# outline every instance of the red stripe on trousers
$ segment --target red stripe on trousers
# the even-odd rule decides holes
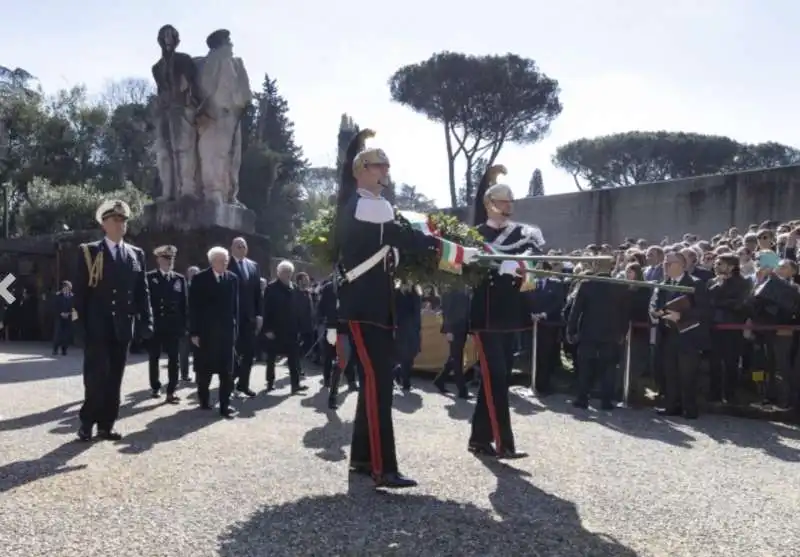
[[[494,402],[489,368],[482,342],[479,335],[477,334],[472,336],[476,344],[479,358],[481,374],[486,402],[493,436],[495,443],[495,449],[499,452],[502,450],[499,424],[496,409]]]
[[[382,475],[383,471],[382,450],[378,409],[378,398],[375,371],[366,348],[359,323],[350,321],[349,326],[351,330],[357,354],[364,372],[364,383],[363,387],[366,400],[366,406],[367,420],[370,443],[371,462],[373,474],[376,479]]]

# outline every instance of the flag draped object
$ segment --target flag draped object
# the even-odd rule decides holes
[[[464,261],[464,250],[463,246],[440,237],[434,226],[430,216],[421,213],[409,211],[400,211],[400,215],[408,221],[414,229],[418,230],[427,235],[437,237],[440,243],[439,256],[439,269],[448,272],[461,275]]]

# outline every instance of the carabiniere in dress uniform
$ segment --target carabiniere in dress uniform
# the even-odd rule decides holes
[[[361,385],[353,428],[351,455],[351,473],[371,475],[377,487],[404,488],[416,485],[415,481],[399,473],[391,414],[393,390],[392,354],[394,345],[394,271],[401,254],[437,251],[440,257],[447,251],[440,248],[447,241],[398,224],[393,206],[382,196],[382,189],[389,184],[389,159],[382,149],[364,148],[364,140],[375,135],[371,130],[362,130],[348,148],[338,198],[334,237],[342,277],[337,288],[339,321],[347,327],[358,359]],[[325,337],[332,346],[337,342],[337,329],[330,327]],[[464,263],[474,260],[478,249],[464,248]]]
[[[147,280],[149,288],[152,311],[154,318],[154,336],[148,343],[149,363],[149,380],[153,398],[160,397],[161,386],[159,368],[159,361],[162,353],[166,352],[168,360],[168,381],[166,391],[166,403],[177,404],[180,398],[175,394],[179,379],[179,365],[180,341],[186,333],[188,317],[187,292],[187,284],[184,276],[173,271],[177,250],[176,246],[164,245],[157,248],[153,252],[157,259],[158,268],[147,273]]]

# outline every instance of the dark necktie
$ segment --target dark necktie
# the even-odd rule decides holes
[[[119,244],[118,243],[115,247],[115,249],[114,258],[116,263],[121,263],[122,261],[122,254],[121,249]]]

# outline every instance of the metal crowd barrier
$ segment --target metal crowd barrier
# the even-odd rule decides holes
[[[623,399],[620,407],[629,407],[631,375],[631,341],[633,329],[649,329],[653,326],[649,323],[635,322],[630,322],[625,339],[625,347],[623,363]],[[532,328],[531,371],[531,380],[530,387],[532,394],[536,394],[537,361],[538,349],[538,329],[540,325],[558,327],[562,327],[566,324],[562,322],[544,322],[534,319]],[[717,330],[763,331],[800,331],[800,325],[753,325],[728,323],[714,325],[710,328]]]

